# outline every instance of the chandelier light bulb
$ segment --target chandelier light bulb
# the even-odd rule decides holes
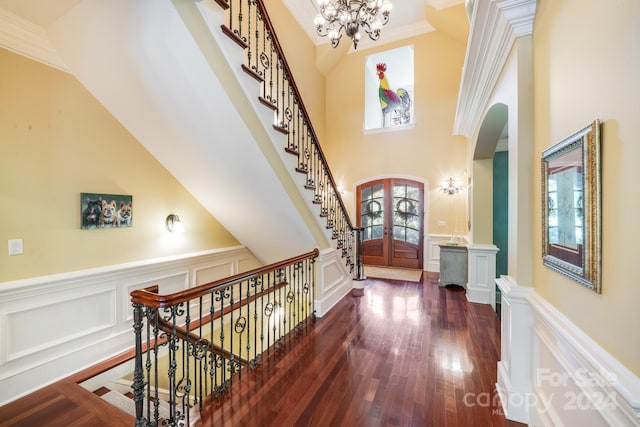
[[[331,41],[333,47],[337,47],[341,38],[342,33],[346,34],[352,41],[355,50],[364,32],[374,41],[379,39],[381,28],[389,22],[389,13],[392,7],[390,0],[315,0],[319,8],[319,13],[313,21],[318,35],[322,37],[328,37]]]

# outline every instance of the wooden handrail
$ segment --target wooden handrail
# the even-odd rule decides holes
[[[177,326],[172,323],[166,321],[157,315],[155,325],[159,329],[170,335],[175,335],[180,339],[188,342],[193,345],[201,344],[207,347],[211,353],[222,356],[228,359],[238,360],[241,365],[245,366],[249,365],[249,361],[213,343],[208,340],[203,338],[191,331],[187,331],[187,329],[183,327]]]
[[[290,68],[286,60],[284,53],[277,36],[266,8],[263,0],[257,0],[257,4],[259,9],[262,14],[264,22],[267,27],[279,57],[282,61],[284,67],[289,78],[290,84],[294,91],[298,103],[306,121],[320,156],[324,165],[335,194],[336,195],[349,227],[353,230],[354,228],[343,201],[334,178],[328,166],[328,162],[323,152],[316,133],[305,106]]]
[[[153,322],[158,328],[166,333],[171,335],[175,333],[177,337],[183,340],[188,341],[192,344],[202,343],[209,347],[211,352],[229,358],[232,353],[192,332],[194,330],[198,328],[202,325],[214,321],[231,312],[241,308],[270,293],[272,293],[288,285],[288,282],[283,282],[271,287],[267,290],[261,291],[247,298],[224,307],[223,309],[197,320],[190,325],[194,328],[187,333],[187,329],[181,326],[177,326],[163,319],[158,315],[157,322]],[[158,290],[158,286],[154,285],[144,289],[149,292],[157,294]],[[248,364],[248,361],[240,356],[234,354],[234,357],[240,360],[243,365]]]
[[[317,248],[310,252],[278,262],[229,277],[171,294],[167,295],[160,295],[148,289],[140,289],[132,291],[130,295],[133,304],[141,304],[149,307],[158,308],[170,307],[182,303],[201,297],[228,286],[232,283],[250,279],[251,277],[262,275],[308,259],[316,258],[319,254],[319,250]]]

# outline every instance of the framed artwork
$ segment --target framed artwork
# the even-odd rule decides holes
[[[415,123],[414,110],[414,67],[413,46],[405,46],[371,55],[365,59],[365,90],[364,131],[386,129],[393,129],[406,127]]]
[[[80,199],[81,213],[81,229],[87,229],[110,228],[123,228],[132,226],[132,195],[120,195],[93,193],[81,193]]]
[[[601,292],[601,174],[600,151],[600,122],[596,119],[593,123],[544,151],[542,157],[542,245],[543,264],[597,292]]]

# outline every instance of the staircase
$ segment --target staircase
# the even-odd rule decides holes
[[[271,263],[306,251],[312,247],[340,249],[350,272],[354,263],[352,227],[321,152],[312,146],[317,140],[298,94],[293,102],[302,109],[295,112],[279,99],[280,93],[267,93],[271,82],[265,82],[266,67],[251,64],[264,64],[265,58],[256,53],[249,58],[246,32],[254,33],[258,23],[270,31],[268,17],[261,14],[262,2],[234,1],[232,5],[223,0],[176,0],[172,2],[152,0],[84,0],[51,26],[48,35],[61,57],[78,79],[232,234],[264,263]],[[276,55],[277,41],[266,31],[257,42],[269,40],[275,43],[269,53],[275,72],[288,74],[287,99],[297,92],[285,62]],[[291,120],[305,120],[303,127],[291,127]]]

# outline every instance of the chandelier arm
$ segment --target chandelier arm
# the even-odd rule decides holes
[[[361,29],[374,41],[379,40],[381,27],[388,24],[391,7],[390,2],[385,1],[357,0],[328,0],[319,2],[320,12],[317,18],[316,31],[321,38],[329,36],[333,47],[337,47],[342,37],[343,32],[353,41],[354,49],[357,49],[357,44],[361,36]]]

